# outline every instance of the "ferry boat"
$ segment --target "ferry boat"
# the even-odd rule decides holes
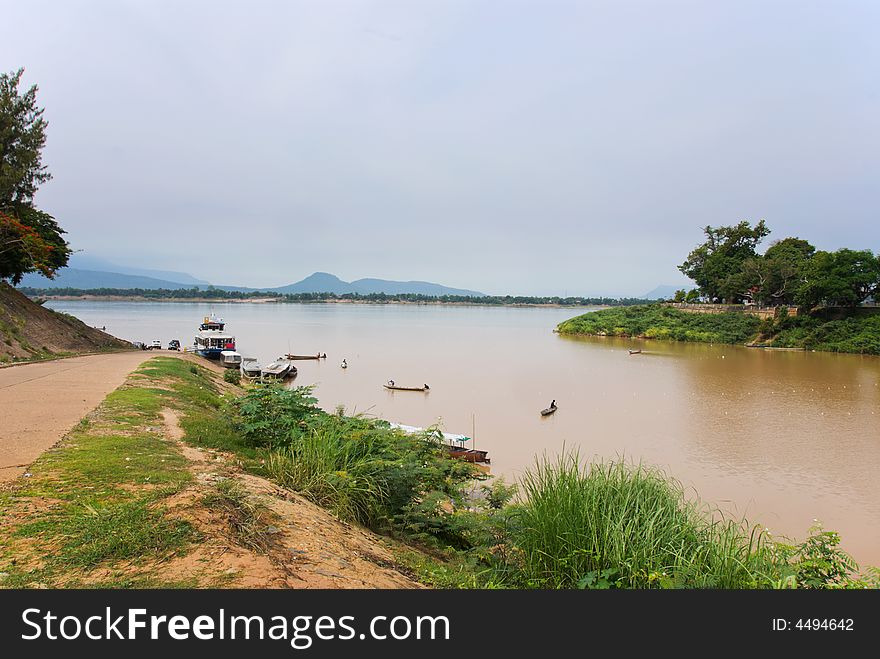
[[[225,324],[222,319],[217,317],[213,313],[209,316],[205,317],[199,327],[199,331],[194,340],[194,349],[199,355],[211,359],[220,359],[222,351],[235,351],[235,337],[224,332]]]

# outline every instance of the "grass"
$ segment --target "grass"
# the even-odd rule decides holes
[[[735,344],[749,342],[757,333],[761,322],[757,317],[736,312],[711,314],[691,313],[659,305],[641,305],[626,307],[618,307],[588,313],[565,321],[558,326],[558,333],[627,337],[639,337],[680,341]]]
[[[380,518],[383,505],[389,497],[388,486],[381,473],[384,466],[378,453],[375,437],[360,441],[351,441],[338,429],[324,428],[306,434],[292,447],[277,449],[269,455],[266,466],[268,475],[283,486],[300,493],[316,504],[329,510],[342,519],[369,523]]]
[[[646,588],[650,587],[751,588],[766,583],[775,570],[774,557],[761,533],[751,532],[745,524],[713,515],[686,499],[681,486],[657,470],[642,466],[629,466],[621,462],[581,465],[576,453],[566,453],[554,461],[543,458],[520,481],[526,498],[517,515],[518,525],[511,538],[515,549],[511,578],[520,586],[544,588],[573,588],[591,586]]]
[[[38,584],[51,587],[94,586],[92,576],[98,568],[117,576],[103,582],[116,588],[131,585],[175,586],[154,575],[140,575],[127,566],[144,565],[173,556],[200,540],[191,523],[168,514],[166,499],[186,487],[192,480],[187,461],[175,445],[165,440],[160,413],[165,406],[191,409],[216,408],[220,403],[216,388],[201,366],[193,374],[182,359],[158,357],[145,363],[131,378],[129,383],[112,392],[94,413],[80,422],[57,447],[45,453],[28,469],[33,475],[0,495],[0,510],[5,514],[26,507],[36,507],[40,514],[26,515],[24,523],[5,522],[0,528],[0,572],[5,572],[1,587],[24,587]]]
[[[737,344],[747,343],[757,338],[776,347],[792,347],[821,351],[880,355],[880,313],[866,308],[818,310],[812,313],[761,322],[756,316],[738,312],[712,313],[693,313],[658,305],[642,305],[612,308],[588,313],[565,321],[557,327],[559,334],[572,334],[647,338],[680,341]]]
[[[273,528],[270,522],[274,521],[274,516],[268,508],[253,499],[238,482],[230,479],[225,479],[217,483],[212,492],[203,499],[204,505],[221,513],[226,519],[231,535],[240,546],[262,554],[267,554],[273,542]]]
[[[18,528],[15,534],[21,537],[33,537],[37,535],[42,539],[58,547],[49,561],[52,565],[88,569],[105,561],[137,560],[146,557],[165,557],[198,538],[192,527],[187,521],[170,519],[165,516],[161,507],[152,507],[153,497],[146,497],[117,503],[112,503],[98,507],[87,504],[66,509],[53,516],[49,516]]]
[[[841,315],[839,310],[829,311],[819,311],[809,315],[801,315],[778,322],[774,330],[773,345],[780,347],[801,347],[808,350],[864,354],[880,355],[880,313],[867,313],[866,310],[854,309],[847,315]]]

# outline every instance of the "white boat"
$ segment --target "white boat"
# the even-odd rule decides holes
[[[222,351],[235,351],[235,337],[224,332],[225,322],[221,319],[212,314],[204,318],[194,339],[194,350],[202,356],[211,359],[219,359]]]
[[[225,350],[220,352],[220,364],[227,368],[240,368],[242,361],[242,356],[238,352]]]
[[[241,373],[245,378],[254,379],[261,377],[262,367],[254,357],[243,357],[240,366]]]
[[[261,376],[265,378],[272,378],[281,379],[295,375],[297,371],[290,360],[276,360],[261,369]]]

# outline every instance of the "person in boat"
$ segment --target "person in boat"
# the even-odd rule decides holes
[[[549,409],[553,409],[557,407],[556,406],[555,399],[553,399],[550,404]]]
[[[341,367],[343,368],[347,368],[347,362],[345,358],[342,360]]]
[[[431,388],[427,385],[429,384],[425,384],[423,385],[425,390],[429,390]]]
[[[389,386],[395,386],[395,384],[393,380],[389,380],[388,382]]]

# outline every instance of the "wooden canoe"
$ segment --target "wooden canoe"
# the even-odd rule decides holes
[[[410,387],[394,386],[387,384],[385,384],[382,386],[388,390],[409,391],[414,391],[425,392],[429,391],[429,388],[424,386],[422,387]]]
[[[313,355],[300,355],[288,354],[284,356],[285,359],[290,360],[317,360],[326,358],[326,354],[322,353],[320,353]]]
[[[639,350],[629,350],[629,353],[630,355],[639,354],[642,352],[642,349],[637,349]]]
[[[552,406],[554,407],[549,407],[544,409],[540,412],[541,416],[548,416],[556,412],[558,408],[557,406]]]

